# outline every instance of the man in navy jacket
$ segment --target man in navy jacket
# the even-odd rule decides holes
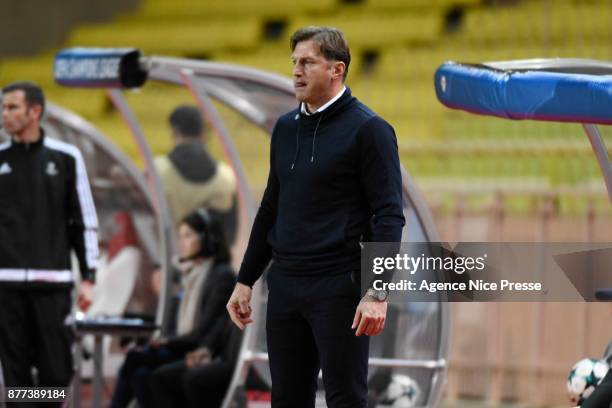
[[[360,242],[399,242],[404,221],[402,208],[401,177],[396,138],[392,127],[354,97],[344,83],[350,63],[350,51],[342,32],[334,28],[306,27],[294,33],[291,39],[294,87],[300,106],[279,118],[271,137],[270,171],[266,189],[256,218],[234,291],[227,305],[232,320],[242,329],[252,321],[250,305],[252,286],[272,260],[268,278],[267,340],[272,380],[272,407],[314,407],[318,371],[322,368],[327,404],[330,408],[367,406],[367,371],[369,338],[383,331],[387,307],[386,293],[368,288],[362,299],[360,281]]]

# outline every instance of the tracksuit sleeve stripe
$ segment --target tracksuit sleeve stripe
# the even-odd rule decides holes
[[[78,242],[74,248],[80,261],[81,271],[84,275],[89,270],[93,270],[97,268],[97,259],[99,255],[97,233],[98,225],[98,221],[94,203],[88,179],[83,157],[80,151],[76,146],[57,140],[50,138],[45,138],[45,145],[52,149],[62,152],[70,156],[74,162],[74,192],[76,196],[74,205],[78,205],[79,210],[71,215],[74,217],[78,215],[79,219],[74,220],[82,230],[78,232],[79,235]]]
[[[94,270],[97,266],[97,261],[99,254],[97,233],[98,225],[98,220],[83,158],[79,151],[75,148],[76,172],[76,181],[77,195],[79,200],[84,228],[83,232],[84,236],[85,250],[85,256],[88,268]]]

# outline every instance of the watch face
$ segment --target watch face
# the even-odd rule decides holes
[[[386,300],[387,296],[387,292],[383,290],[377,290],[370,288],[367,292],[368,295],[374,298],[379,301],[383,301]]]

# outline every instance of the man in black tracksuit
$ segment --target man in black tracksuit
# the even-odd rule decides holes
[[[318,370],[322,369],[328,407],[366,408],[367,404],[367,372],[369,337],[382,332],[387,309],[386,293],[369,288],[362,299],[360,283],[360,241],[399,242],[404,222],[401,187],[401,176],[396,138],[392,127],[354,97],[344,83],[351,55],[342,33],[333,28],[309,27],[297,31],[291,38],[294,84],[300,107],[282,116],[278,121],[272,134],[270,170],[267,186],[253,227],[236,286],[227,306],[233,321],[241,328],[252,321],[250,305],[251,288],[272,259],[268,280],[269,294],[267,309],[267,340],[272,380],[272,407],[314,407]]]
[[[33,83],[19,82],[6,86],[2,91],[2,120],[4,128],[12,138],[0,145],[0,359],[6,386],[33,386],[31,367],[38,369],[38,386],[68,386],[72,376],[71,333],[63,323],[71,308],[71,290],[73,283],[70,254],[73,249],[79,261],[82,280],[77,303],[85,310],[91,302],[91,293],[98,254],[97,233],[97,218],[82,155],[76,147],[45,136],[40,124],[45,102],[42,90]]]

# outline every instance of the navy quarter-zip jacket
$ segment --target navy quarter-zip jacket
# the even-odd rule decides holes
[[[295,109],[280,117],[275,126],[271,137],[270,170],[267,185],[251,233],[248,246],[238,276],[238,281],[252,287],[272,258],[276,269],[287,275],[334,275],[360,269],[360,242],[399,242],[404,224],[401,175],[396,137],[393,128],[385,121],[351,95],[351,91],[347,88],[343,95],[327,109],[312,115],[300,114],[300,109]]]

